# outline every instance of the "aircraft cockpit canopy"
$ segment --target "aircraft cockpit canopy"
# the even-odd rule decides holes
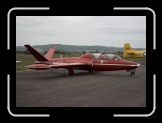
[[[114,54],[106,54],[102,53],[104,54],[98,53],[93,53],[92,56],[93,59],[108,60],[122,60],[118,55]]]

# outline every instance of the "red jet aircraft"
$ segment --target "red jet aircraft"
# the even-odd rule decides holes
[[[135,75],[135,71],[140,65],[140,64],[135,62],[124,60],[121,59],[118,55],[114,54],[95,53],[92,53],[84,54],[79,57],[73,57],[57,58],[53,58],[52,60],[52,57],[56,48],[55,46],[52,46],[47,53],[43,56],[34,49],[29,45],[24,45],[32,54],[32,55],[38,60],[34,62],[36,63],[28,66],[24,66],[30,69],[43,70],[53,68],[57,69],[60,68],[64,68],[68,70],[68,74],[73,76],[74,72],[73,70],[88,70],[89,72],[98,71],[106,71],[123,70],[127,70],[128,73],[130,70],[130,73],[131,76]]]

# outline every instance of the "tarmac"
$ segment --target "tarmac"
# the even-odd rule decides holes
[[[125,70],[119,71],[95,71],[92,73],[87,72],[89,71],[74,70],[74,75],[69,76],[66,69],[53,69],[52,74],[50,70],[36,70],[20,72],[16,72],[16,107],[146,107],[146,61],[141,61],[143,62],[138,62],[142,65],[136,69],[136,76],[130,76],[130,73]]]

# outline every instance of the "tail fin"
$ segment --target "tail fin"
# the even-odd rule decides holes
[[[125,43],[124,45],[123,56],[124,57],[128,56],[127,55],[127,50],[131,50],[131,47],[129,43]]]
[[[131,47],[129,43],[125,43],[124,46],[124,50],[131,50]]]
[[[29,45],[24,45],[30,52],[38,61],[48,61],[47,58],[46,58],[39,53]]]
[[[47,53],[46,53],[44,57],[47,59],[51,59],[53,55],[56,48],[55,46],[52,46]]]

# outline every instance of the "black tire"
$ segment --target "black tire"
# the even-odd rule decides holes
[[[130,74],[132,76],[136,75],[135,74],[135,71],[131,71]]]
[[[69,74],[69,76],[75,75],[73,74]]]
[[[91,73],[94,71],[92,70],[87,70]]]

